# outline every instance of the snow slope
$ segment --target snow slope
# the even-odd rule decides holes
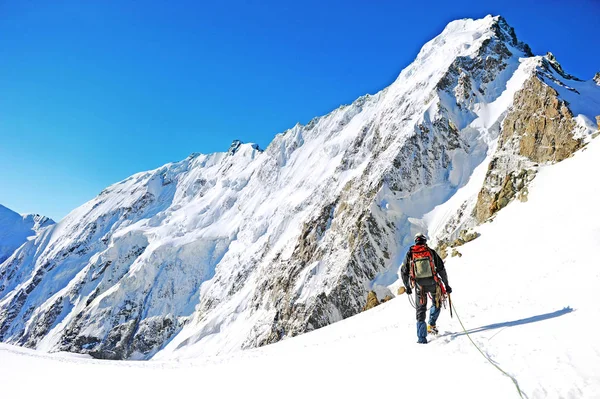
[[[414,313],[404,295],[373,309],[316,331],[266,347],[214,357],[173,361],[129,362],[99,361],[72,354],[48,354],[0,344],[0,370],[3,398],[80,398],[83,392],[88,398],[165,397],[195,397],[199,394],[223,397],[301,398],[311,396],[357,397],[440,395],[452,398],[519,398],[514,385],[479,354],[463,333],[456,318],[451,319],[445,310],[438,322],[443,334],[425,346],[416,344]],[[583,150],[560,164],[542,169],[530,189],[529,202],[513,202],[490,223],[480,226],[480,238],[461,247],[463,258],[451,258],[447,264],[456,309],[475,341],[492,360],[515,378],[528,398],[600,398],[600,343],[589,330],[596,327],[600,306],[594,291],[600,282],[600,271],[593,257],[600,247],[600,181],[590,178],[600,166],[600,140],[594,140]],[[101,388],[93,385],[102,380]],[[431,386],[433,372],[436,384]]]
[[[403,295],[373,309],[316,331],[265,347],[222,356],[171,361],[130,362],[98,361],[71,354],[45,354],[0,343],[1,396],[18,399],[39,397],[64,398],[144,397],[150,398],[211,396],[226,397],[357,397],[441,395],[452,398],[519,398],[513,383],[485,360],[464,335],[457,320],[444,311],[439,322],[443,335],[424,346],[416,344],[414,312]],[[516,379],[527,398],[600,398],[600,342],[589,329],[596,327],[600,308],[594,288],[600,284],[600,271],[594,257],[600,246],[600,180],[591,178],[600,167],[600,141],[594,139],[586,148],[558,165],[543,167],[530,189],[529,202],[512,202],[494,220],[479,227],[480,238],[461,247],[463,257],[450,259],[447,264],[456,310],[475,341],[492,360]],[[432,387],[432,372],[436,381]]]
[[[1,205],[0,206],[0,264],[6,259],[29,238],[37,235],[42,228],[54,224],[54,221],[46,217],[34,214],[21,215]]]

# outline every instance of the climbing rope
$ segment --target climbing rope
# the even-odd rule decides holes
[[[412,307],[416,309],[416,304],[412,297],[412,294],[407,294],[407,296]]]
[[[520,387],[516,379],[501,368],[497,364],[493,362],[493,360],[480,349],[470,336],[463,324],[459,316],[453,303],[450,300],[450,305],[456,315],[459,322],[464,332],[470,341],[484,358],[506,376],[510,378],[514,384],[521,398],[524,399],[524,395],[520,388]]]
[[[417,309],[416,303],[416,299],[413,299],[413,295],[411,294],[412,295],[407,295],[409,300],[409,302],[414,309]],[[427,308],[426,307],[426,311],[429,311],[433,305],[433,302],[432,305]],[[416,297],[416,294],[415,295]]]
[[[413,295],[411,294],[407,294],[407,296],[409,300],[409,302],[414,309],[416,309],[416,299],[413,299]],[[430,300],[431,298],[432,304],[427,309],[426,307],[426,311],[429,311],[434,304],[435,302],[434,298],[431,297],[431,295],[429,295]],[[444,304],[443,302],[445,309],[445,301]],[[415,296],[416,298],[416,294],[415,292]]]

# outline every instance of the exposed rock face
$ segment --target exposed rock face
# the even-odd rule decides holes
[[[480,236],[480,234],[476,232],[468,230],[461,230],[457,238],[453,241],[440,241],[436,247],[436,251],[443,260],[448,256],[448,249],[452,248],[451,256],[455,256],[460,253],[454,248],[464,245],[466,243],[474,240]]]
[[[391,300],[392,298],[393,300],[393,296],[389,295],[387,295],[380,301],[380,305],[382,303],[384,303]]]
[[[506,117],[498,145],[501,148],[516,138],[519,143],[518,154],[523,156],[536,163],[559,162],[568,157],[581,147],[583,140],[573,138],[573,132],[575,125],[573,115],[565,101],[559,99],[557,91],[545,84],[537,77],[533,77],[526,81],[522,89],[515,96],[513,111]]]
[[[365,311],[375,307],[379,305],[380,303],[375,292],[370,290],[367,296],[367,301],[365,305],[362,310]]]
[[[452,251],[451,256],[454,257],[459,256],[457,257],[462,257],[462,254],[455,248],[453,248]]]
[[[556,59],[554,55],[550,52],[548,52],[545,57],[544,62],[546,65],[546,67],[550,67],[555,71],[562,77],[569,80],[574,80],[581,81],[581,80],[572,75],[566,73]]]
[[[597,72],[594,77],[593,79],[595,83],[596,82],[597,85],[600,85],[600,72]]]
[[[498,152],[490,163],[483,187],[479,194],[474,213],[477,223],[482,223],[506,206],[513,199],[518,196],[522,201],[527,199],[527,185],[535,176],[538,163],[559,162],[570,156],[584,145],[583,138],[577,138],[573,136],[576,124],[567,103],[559,98],[557,91],[546,84],[537,75],[529,78],[515,95],[512,109],[505,118],[498,144]]]
[[[485,182],[486,186],[480,191],[475,209],[475,216],[478,223],[482,223],[486,221],[511,202],[522,190],[526,190],[526,185],[532,180],[535,175],[534,169],[522,169],[506,173],[501,169],[494,169],[497,163],[493,163],[488,171]],[[530,164],[525,158],[521,162],[523,167]],[[498,162],[505,161],[500,156],[494,160]],[[526,198],[525,193],[523,198]]]
[[[514,28],[508,24],[506,20],[501,15],[498,19],[498,23],[494,27],[496,35],[504,41],[511,44],[511,45],[520,50],[528,57],[534,56],[529,45],[523,42],[519,41],[516,35]]]

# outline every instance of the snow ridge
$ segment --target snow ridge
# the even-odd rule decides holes
[[[55,223],[54,221],[46,217],[36,214],[31,214],[21,215],[1,205],[0,206],[0,264],[5,260],[18,248],[30,238],[38,234],[43,228]]]

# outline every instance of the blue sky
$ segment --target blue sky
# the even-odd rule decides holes
[[[599,0],[563,1],[445,1],[408,2],[394,1],[182,1],[35,1],[4,1],[0,5],[0,203],[19,212],[35,212],[59,219],[100,192],[105,187],[132,174],[184,158],[193,152],[225,151],[234,138],[266,147],[275,134],[354,100],[358,96],[385,88],[414,58],[422,45],[440,32],[449,21],[460,18],[502,14],[515,29],[519,38],[529,44],[536,55],[552,51],[566,71],[587,80],[600,70],[600,52],[597,47],[600,6]]]

